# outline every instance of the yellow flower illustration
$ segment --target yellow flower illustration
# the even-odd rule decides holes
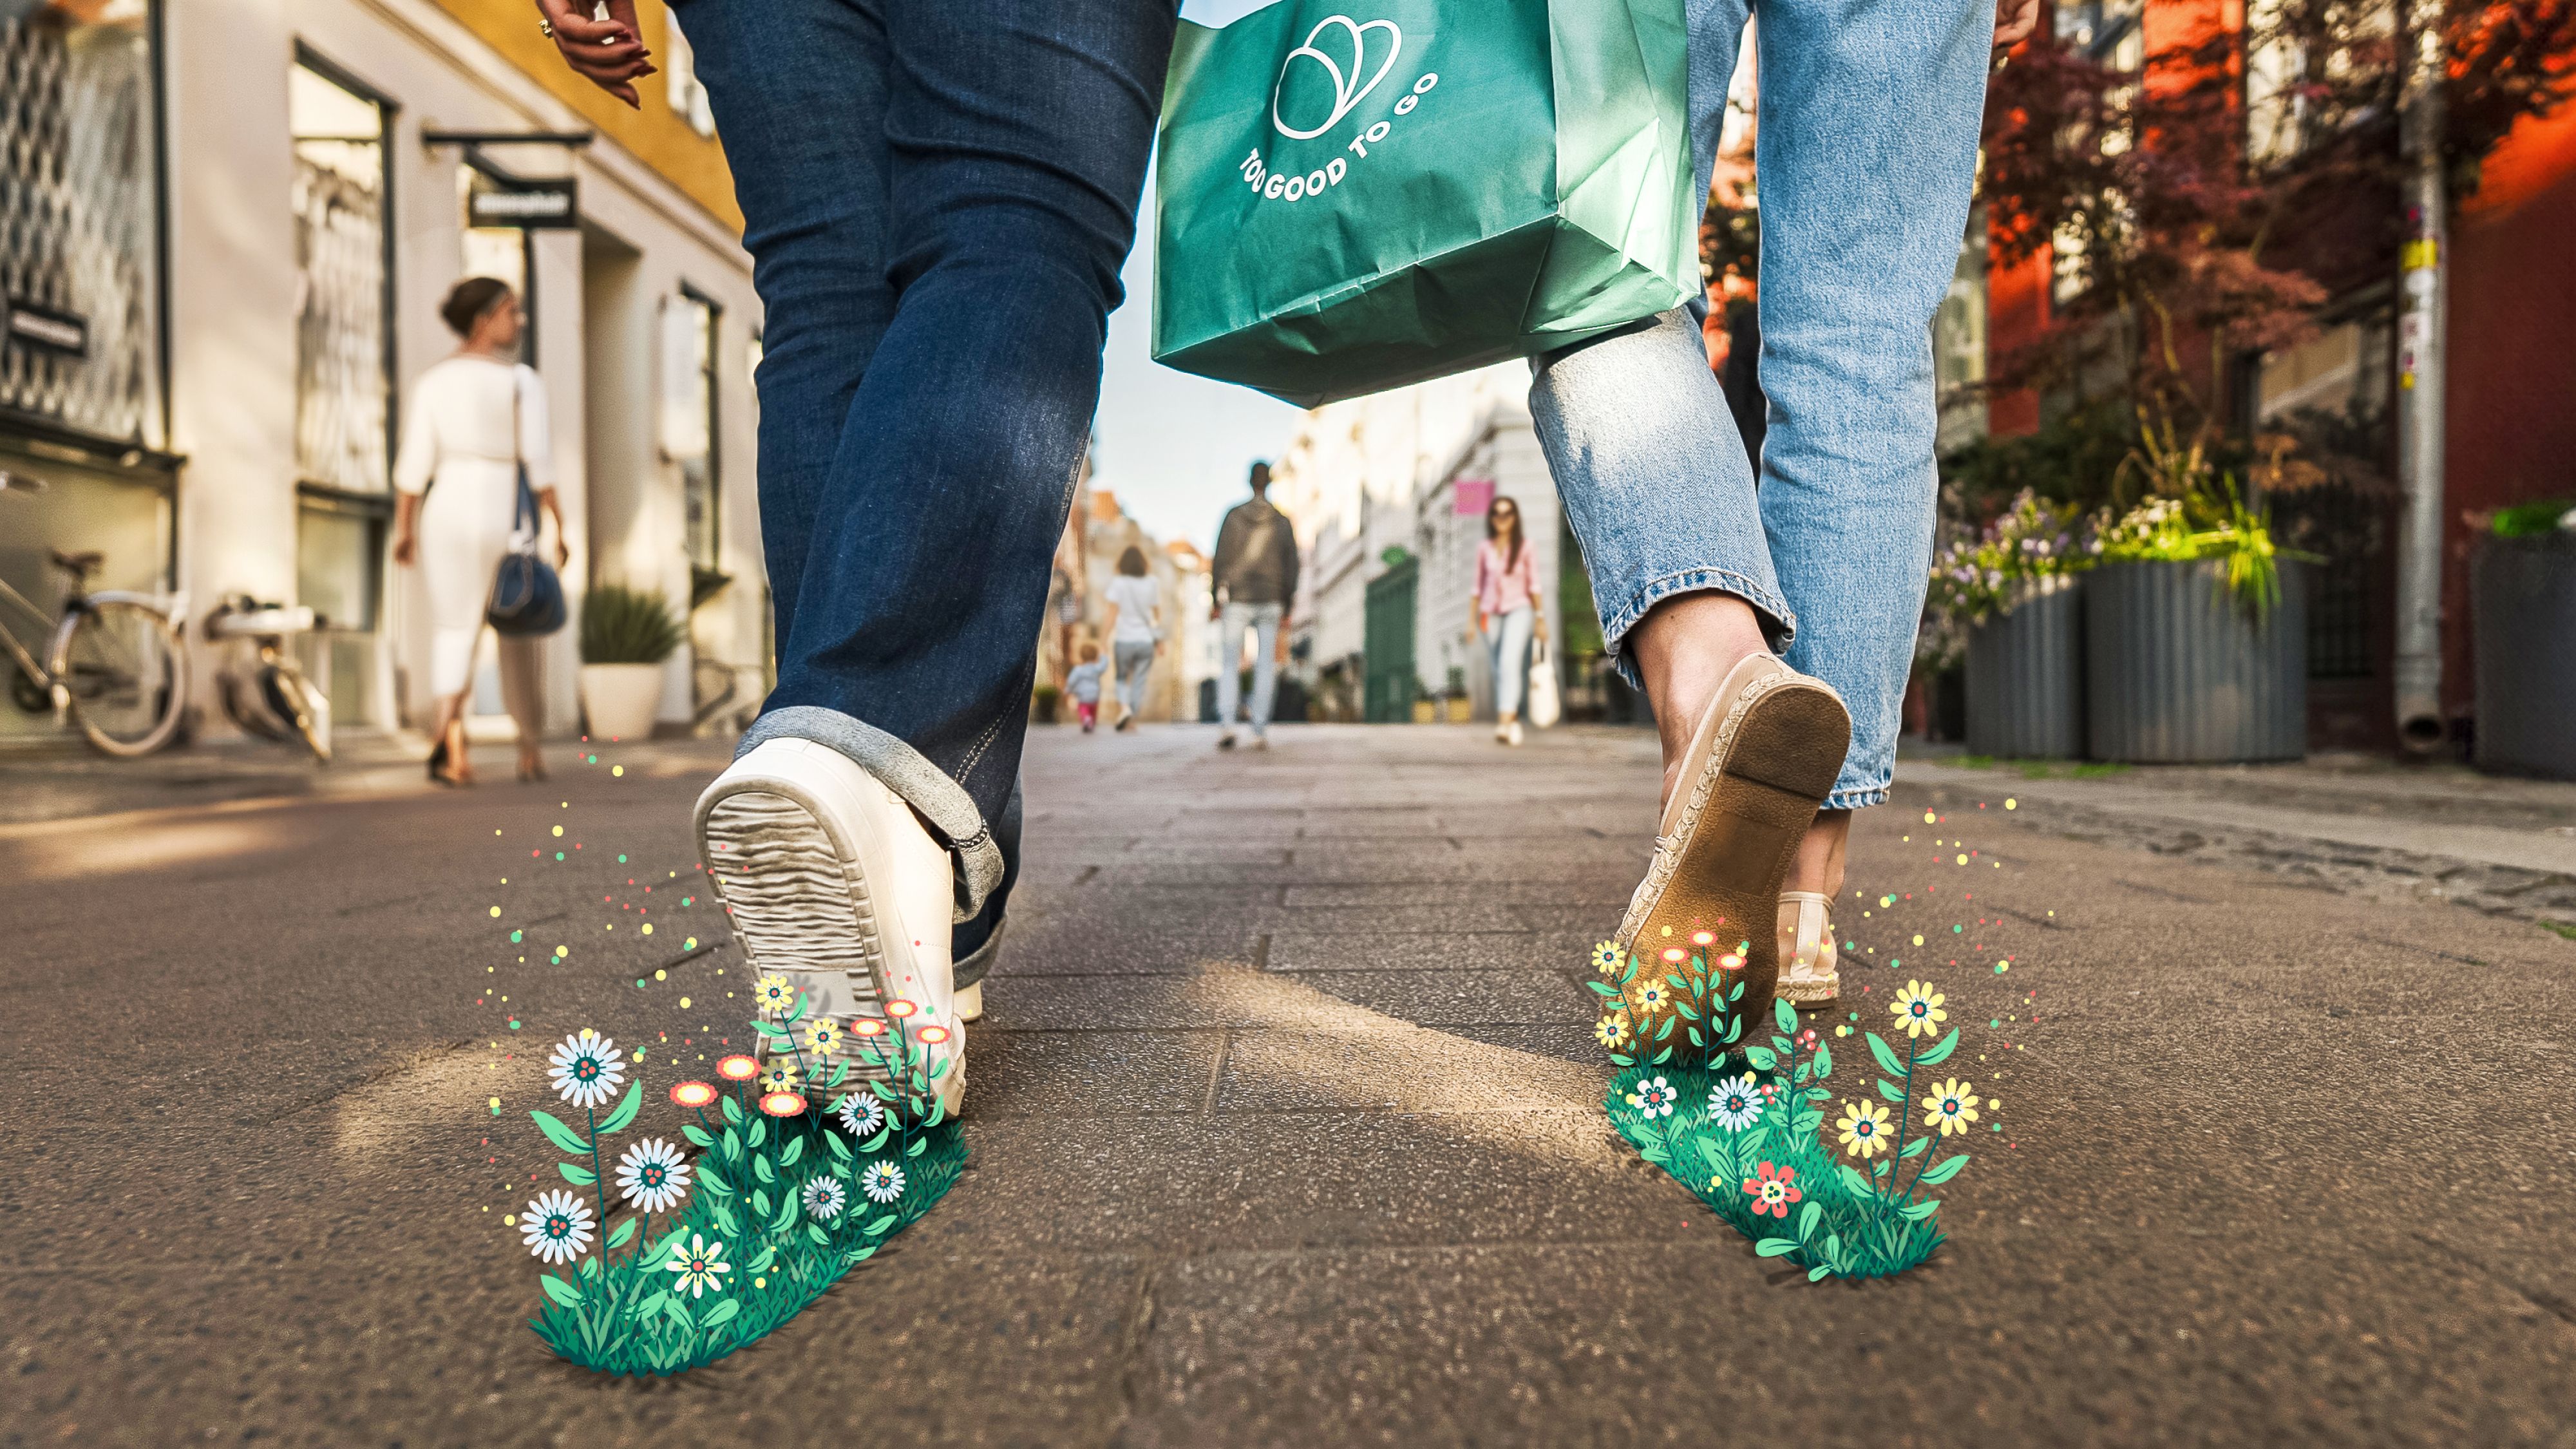
[[[773,974],[760,978],[755,987],[755,999],[759,1010],[765,1014],[784,1014],[793,1009],[796,998],[795,991],[783,976]]]
[[[1606,976],[1618,975],[1625,966],[1625,953],[1619,942],[1606,940],[1596,944],[1592,952],[1592,964],[1598,974]]]
[[[816,1018],[805,1022],[807,1048],[819,1056],[827,1056],[835,1052],[842,1042],[843,1030],[839,1023],[829,1018]]]
[[[1946,1022],[1946,1012],[1941,1009],[1946,998],[1928,983],[1909,980],[1907,987],[1890,1003],[1890,1010],[1910,1038],[1937,1034],[1941,1023]]]
[[[1597,1022],[1595,1032],[1596,1040],[1604,1047],[1615,1048],[1625,1043],[1629,1034],[1629,1021],[1624,1013],[1615,1011],[1604,1015]]]
[[[1641,981],[1633,988],[1632,995],[1636,1014],[1641,1018],[1655,1015],[1667,1009],[1671,1001],[1671,990],[1668,984],[1660,980]]]
[[[1979,1120],[1977,1109],[1980,1100],[1969,1083],[1953,1079],[1937,1084],[1923,1101],[1927,1125],[1936,1126],[1943,1137],[1968,1131],[1968,1124]]]
[[[764,1064],[758,1078],[758,1090],[762,1095],[795,1092],[798,1084],[798,1072],[793,1060],[778,1058]]]
[[[1865,1101],[1847,1100],[1844,1113],[1837,1124],[1840,1145],[1850,1154],[1864,1159],[1889,1149],[1888,1114],[1883,1108]]]

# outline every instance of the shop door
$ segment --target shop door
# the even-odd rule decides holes
[[[1412,705],[1419,687],[1415,655],[1415,624],[1419,560],[1408,558],[1367,584],[1365,606],[1365,691],[1363,717],[1369,723],[1410,722]]]

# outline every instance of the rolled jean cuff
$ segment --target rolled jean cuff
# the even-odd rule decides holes
[[[1824,810],[1848,811],[1886,804],[1891,794],[1888,785],[1883,784],[1873,787],[1837,788],[1819,807]]]
[[[952,963],[952,986],[959,990],[980,983],[989,972],[997,957],[1007,922],[1005,918],[996,922],[983,943]]]
[[[1005,876],[1004,860],[991,828],[965,790],[904,740],[850,716],[822,706],[785,706],[760,716],[737,744],[736,760],[770,739],[793,738],[819,743],[844,755],[907,802],[941,838],[952,854],[956,876],[953,923],[972,919]]]
[[[1708,567],[1669,572],[1646,583],[1615,613],[1603,618],[1604,649],[1617,673],[1631,687],[1642,691],[1645,686],[1624,646],[1624,636],[1655,607],[1669,597],[1692,592],[1722,592],[1741,599],[1762,615],[1763,631],[1774,653],[1784,652],[1796,635],[1795,615],[1778,595],[1739,573],[1725,568]]]

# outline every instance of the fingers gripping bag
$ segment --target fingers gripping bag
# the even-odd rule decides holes
[[[1163,363],[1309,406],[1558,348],[1682,304],[1701,290],[1688,121],[1684,0],[1186,0],[1167,84],[1159,154],[1154,356]]]

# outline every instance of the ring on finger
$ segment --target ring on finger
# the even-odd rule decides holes
[[[549,19],[540,18],[539,27],[541,35],[550,40],[555,38],[555,30]]]

